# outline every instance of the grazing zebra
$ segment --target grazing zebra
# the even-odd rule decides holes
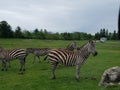
[[[75,51],[72,51],[64,49],[56,49],[50,50],[48,54],[45,58],[44,60],[46,60],[47,56],[48,57],[50,64],[51,62],[52,68],[52,79],[55,79],[55,71],[58,64],[59,63],[61,63],[65,65],[66,66],[72,66],[76,65],[76,80],[79,80],[79,74],[81,65],[84,64],[84,63],[89,56],[91,52],[95,57],[97,55],[97,51],[96,51],[94,42],[93,41],[89,41],[89,42],[85,44],[81,47]]]
[[[27,52],[30,53],[32,53],[34,56],[33,64],[35,61],[36,57],[38,57],[39,61],[40,64],[40,56],[44,56],[47,55],[48,50],[51,50],[48,48],[27,48]]]
[[[72,51],[77,49],[77,42],[74,42],[70,44],[65,48],[68,50]]]
[[[1,68],[2,71],[6,70],[7,72],[7,68],[6,63],[8,62],[10,66],[10,61],[17,59],[21,60],[20,61],[21,67],[20,66],[20,71],[25,71],[25,61],[27,54],[26,50],[22,49],[17,49],[7,50],[0,48],[0,58],[2,62],[2,70]]]

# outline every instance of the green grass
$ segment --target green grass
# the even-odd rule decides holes
[[[75,67],[70,67],[58,66],[57,70],[56,71],[56,80],[51,80],[51,67],[48,61],[43,61],[40,63],[38,63],[38,58],[35,63],[36,64],[32,64],[33,59],[33,55],[31,54],[27,57],[26,62],[26,70],[24,74],[22,75],[18,74],[19,65],[19,61],[17,60],[11,62],[11,66],[13,66],[7,70],[9,71],[4,72],[0,71],[0,90],[119,90],[120,88],[120,86],[114,86],[106,88],[98,86],[101,76],[105,69],[115,66],[120,66],[120,41],[108,41],[104,43],[99,43],[99,41],[96,45],[96,48],[98,52],[98,56],[94,57],[91,55],[83,66],[82,66],[80,75],[81,77],[79,82],[78,83],[75,79]],[[52,40],[54,41],[48,40],[40,40],[28,39],[30,40],[24,39],[0,39],[0,46],[1,46],[8,49],[13,48],[22,48],[35,47],[42,48],[40,47],[59,48],[65,48],[68,44],[72,42],[72,41],[60,41]],[[80,46],[86,42],[88,41],[77,41],[79,46]],[[41,57],[41,59],[42,61],[44,57]],[[1,68],[1,64],[0,66]]]

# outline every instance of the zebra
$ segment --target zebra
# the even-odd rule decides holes
[[[7,66],[6,65],[8,61],[10,67],[10,61],[17,59],[21,60],[20,61],[20,66],[21,64],[19,71],[25,71],[25,60],[27,55],[28,55],[26,51],[27,50],[21,49],[16,49],[6,50],[2,48],[0,48],[0,59],[2,62],[2,69],[0,70],[5,71],[7,71]]]
[[[46,56],[49,50],[52,50],[49,48],[28,48],[26,49],[28,53],[32,53],[34,56],[33,63],[33,65],[36,59],[36,56],[39,60],[39,64],[41,62],[40,57],[41,56]],[[72,42],[74,43],[70,43],[66,48],[67,50],[71,50],[72,51],[76,49],[77,47],[77,42]]]
[[[77,49],[77,42],[73,41],[75,42],[69,44],[66,48],[66,50],[68,50],[73,51]]]
[[[28,53],[32,53],[34,56],[33,64],[34,63],[36,58],[37,56],[39,60],[39,64],[41,62],[40,57],[41,56],[43,56],[47,55],[48,50],[51,50],[48,48],[28,48],[26,49]]]
[[[95,48],[95,43],[92,41],[90,41],[88,42],[75,51],[65,50],[67,49],[56,49],[50,50],[48,54],[44,59],[45,61],[47,58],[47,56],[50,63],[51,63],[52,69],[52,79],[53,79],[57,78],[55,76],[55,72],[56,68],[59,63],[64,64],[66,66],[75,66],[76,64],[76,80],[80,81],[79,80],[79,76],[80,70],[81,65],[82,65],[84,64],[86,60],[92,52],[93,56],[96,56],[97,54],[97,52]]]

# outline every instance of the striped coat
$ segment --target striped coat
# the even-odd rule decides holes
[[[49,60],[51,64],[56,63],[54,62],[64,64],[66,66],[72,66],[76,65],[76,60],[79,56],[78,52],[79,53],[81,53],[77,51],[75,52],[63,49],[54,49],[49,51],[49,55],[47,56],[49,56]]]
[[[55,71],[58,64],[61,63],[65,65],[66,66],[72,66],[76,65],[76,79],[79,80],[79,74],[81,65],[84,64],[84,63],[91,53],[95,56],[97,55],[97,52],[95,48],[95,43],[94,45],[93,41],[89,41],[89,42],[80,47],[77,51],[72,51],[64,49],[54,49],[49,51],[48,55],[45,59],[48,57],[50,64],[51,62],[52,68],[52,79],[55,79]]]
[[[22,49],[13,49],[9,50],[1,49],[0,52],[0,58],[2,62],[2,71],[7,70],[6,62],[9,62],[10,65],[10,61],[17,59],[21,60],[20,61],[21,67],[20,66],[20,71],[24,71],[25,69],[25,61],[27,54],[26,50]]]

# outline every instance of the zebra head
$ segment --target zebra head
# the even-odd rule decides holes
[[[77,50],[77,42],[75,40],[74,42],[68,45],[66,49],[71,51],[76,50]]]
[[[4,51],[3,50],[2,46],[1,48],[0,46],[0,52]]]
[[[25,50],[29,53],[33,53],[34,52],[34,48],[28,48]]]
[[[88,52],[93,54],[93,56],[96,56],[98,54],[95,47],[95,41],[94,43],[91,39],[88,43],[89,43],[88,46],[89,44],[88,51]]]

